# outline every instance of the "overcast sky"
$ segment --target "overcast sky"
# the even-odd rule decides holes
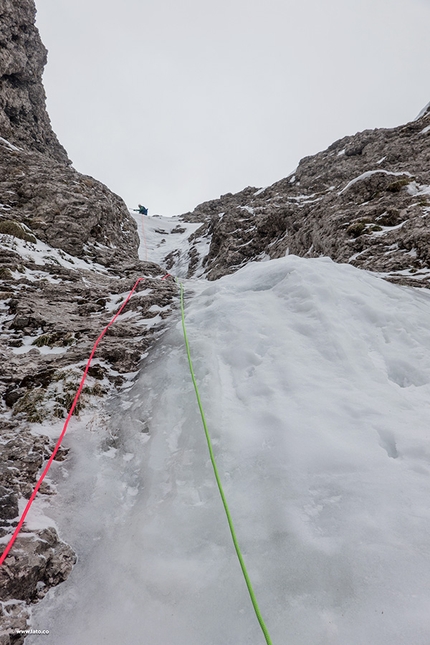
[[[302,157],[322,150],[335,140],[366,128],[392,127],[413,119],[430,98],[430,0],[179,0],[35,0],[38,9],[37,24],[49,53],[44,78],[51,120],[76,169],[103,181],[132,207],[142,202],[154,214],[173,215],[193,209],[198,203],[253,185],[260,188],[288,175]]]

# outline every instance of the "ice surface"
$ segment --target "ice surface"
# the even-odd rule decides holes
[[[130,211],[137,223],[140,240],[139,255],[140,259],[153,261],[164,268],[166,256],[173,252],[176,257],[173,267],[169,270],[179,276],[186,276],[188,268],[189,258],[188,253],[190,245],[189,240],[190,237],[203,223],[191,223],[180,220],[178,216],[171,217],[153,216],[146,216]]]
[[[428,645],[430,629],[430,326],[430,292],[393,285],[348,265],[337,265],[327,259],[303,259],[291,256],[250,265],[215,282],[186,281],[187,324],[194,366],[224,486],[249,572],[274,645]],[[73,645],[80,643],[163,645],[258,645],[265,642],[255,619],[235,555],[212,473],[189,374],[178,319],[148,359],[145,370],[124,396],[111,402],[111,432],[76,430],[66,440],[72,449],[67,480],[59,463],[51,476],[61,493],[53,500],[52,515],[61,532],[80,554],[71,577],[35,608],[33,629],[49,629],[44,645]]]
[[[402,176],[406,175],[407,176],[412,177],[411,173],[407,171],[397,172],[393,172],[381,169],[373,170],[364,172],[347,183],[345,187],[337,194],[340,195],[353,185],[359,181],[361,181],[375,174],[383,174],[397,176]]]
[[[414,120],[416,121],[417,120],[421,118],[428,110],[430,106],[430,101],[429,103],[425,105],[423,109],[422,109]]]
[[[249,214],[254,215],[255,213],[254,208],[252,208],[248,206],[244,205],[246,206],[240,206],[237,208],[247,211]]]
[[[422,184],[418,184],[418,183],[414,181],[409,184],[408,183],[407,189],[410,195],[414,196],[423,195],[429,195],[430,193],[430,186],[428,185]]]
[[[264,187],[263,187],[257,190],[254,194],[254,196],[257,196],[264,192],[266,190],[267,186],[266,186]]]
[[[17,147],[9,142],[9,141],[2,137],[0,137],[0,142],[6,145],[10,150],[20,152],[20,148]]]
[[[49,504],[50,500],[45,497],[38,495],[33,503],[26,518],[26,528],[30,531],[41,530],[50,527],[57,528],[54,521],[47,515],[45,511]],[[28,502],[28,500],[24,498],[19,498],[19,516],[20,518]],[[21,535],[25,536],[26,532]],[[10,539],[10,535],[6,536]],[[45,481],[49,481],[47,478]]]

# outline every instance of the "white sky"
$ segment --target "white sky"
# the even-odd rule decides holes
[[[430,0],[211,0],[35,0],[38,9],[37,24],[50,55],[44,78],[50,116],[56,132],[78,171],[93,175],[123,197],[130,207],[142,202],[153,214],[174,215],[194,208],[198,203],[252,185],[265,186],[289,174],[303,156],[318,152],[340,137],[368,128],[392,127],[413,119],[430,98]]]

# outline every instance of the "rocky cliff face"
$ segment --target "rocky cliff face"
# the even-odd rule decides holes
[[[7,233],[12,222],[23,224],[27,232],[53,247],[64,250],[72,255],[91,261],[95,261],[114,269],[138,261],[137,251],[139,242],[135,222],[130,216],[123,200],[93,178],[82,175],[69,166],[39,152],[17,147],[0,139],[0,192],[2,203],[0,207],[0,233]]]
[[[192,212],[181,216],[184,221],[204,222],[202,226],[193,236],[188,256],[188,275],[205,275],[211,280],[236,270],[251,260],[277,258],[288,252],[305,257],[329,256],[336,262],[351,263],[358,267],[374,271],[391,281],[418,286],[429,286],[430,275],[430,109],[425,109],[417,120],[396,128],[367,131],[336,141],[326,150],[314,156],[303,159],[293,174],[265,189],[249,188],[200,205]],[[180,253],[173,253],[165,259],[169,267],[176,266]]]
[[[36,10],[33,0],[0,0],[0,234],[10,220],[24,224],[42,241],[80,257],[95,259],[103,264],[117,267],[122,262],[136,261],[139,242],[134,221],[130,217],[124,201],[92,178],[83,176],[75,171],[52,129],[45,105],[45,94],[42,82],[42,74],[47,54],[34,23]]]
[[[93,364],[77,414],[96,407],[137,370],[142,357],[158,334],[169,311],[175,288],[169,281],[159,281],[163,271],[157,265],[139,262],[136,225],[122,200],[99,182],[75,171],[52,130],[45,106],[45,95],[41,80],[46,53],[34,24],[35,8],[33,0],[0,0],[0,450],[0,542],[5,547],[18,519],[18,513],[31,493],[42,465],[52,451],[54,443],[44,432],[66,416],[94,341],[118,308],[137,277],[146,276],[146,280],[127,307],[125,322],[118,321],[105,338]],[[25,526],[0,571],[0,644],[22,643],[24,637],[16,631],[28,627],[29,607],[68,576],[76,559],[73,549],[62,541],[53,527],[38,529]],[[56,492],[53,484],[44,483],[38,495],[42,498]],[[59,461],[67,459],[67,450],[57,454]]]
[[[45,108],[45,94],[42,82],[42,74],[46,62],[47,52],[40,39],[39,33],[35,26],[35,6],[32,0],[0,0],[0,135],[15,145],[37,151],[65,164],[70,163],[66,152],[59,142],[52,130],[49,118]]]

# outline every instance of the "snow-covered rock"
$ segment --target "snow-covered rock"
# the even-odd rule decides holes
[[[294,174],[264,189],[249,187],[234,195],[230,193],[196,207],[193,212],[179,217],[184,222],[200,222],[201,226],[194,234],[186,257],[197,259],[189,264],[188,275],[193,276],[196,268],[211,280],[235,271],[253,260],[282,257],[288,252],[304,257],[327,256],[338,262],[349,262],[355,266],[377,272],[392,282],[421,286],[430,285],[430,231],[428,221],[430,210],[429,132],[430,112],[424,109],[418,119],[397,128],[368,130],[332,143],[327,150],[301,160]]]

